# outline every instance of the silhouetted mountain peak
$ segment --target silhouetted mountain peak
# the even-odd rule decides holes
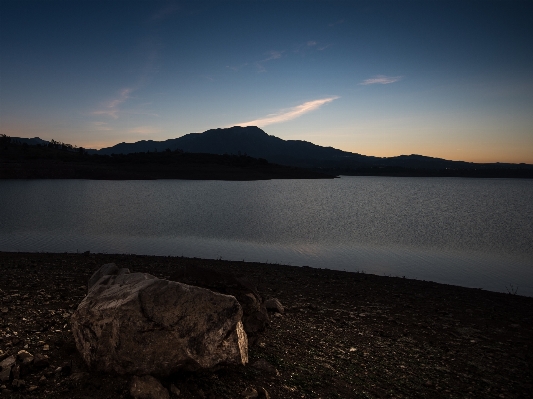
[[[366,156],[329,147],[320,146],[307,141],[299,140],[286,140],[269,135],[257,126],[235,126],[228,128],[211,129],[201,133],[191,133],[178,138],[159,142],[150,140],[127,144],[123,143],[97,151],[101,154],[165,151],[166,149],[175,150],[179,149],[189,153],[197,153],[247,155],[257,158],[263,158],[272,163],[291,166],[314,168],[319,168],[323,170],[354,170],[362,168],[379,168],[436,169],[442,170],[464,168],[472,168],[475,164],[458,161],[452,161],[415,154],[384,158],[380,157]]]
[[[269,135],[257,126],[244,126],[246,127],[238,126],[235,126],[227,128],[222,128],[210,129],[201,134],[208,136],[213,135],[221,135],[238,137],[241,136],[253,136],[257,137],[264,136],[268,137]]]

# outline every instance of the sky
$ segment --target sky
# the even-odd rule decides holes
[[[533,2],[513,0],[411,1],[260,0],[222,1],[90,1],[0,0],[0,134],[19,137],[41,137],[92,149],[141,140],[164,140],[214,128],[254,125],[284,140],[303,140],[356,153],[381,157],[414,154],[475,162],[533,162]]]

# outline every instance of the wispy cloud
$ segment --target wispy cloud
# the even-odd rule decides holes
[[[361,85],[382,84],[388,84],[393,83],[398,81],[402,78],[401,76],[391,77],[382,75],[378,75],[374,77],[367,79],[360,83],[358,84]]]
[[[150,21],[160,21],[165,19],[175,12],[180,8],[178,4],[171,3],[159,9],[151,16]]]
[[[120,111],[119,106],[130,98],[130,94],[133,92],[133,88],[123,88],[119,93],[117,97],[110,101],[101,109],[92,112],[93,115],[106,115],[111,117],[118,120],[118,115]]]
[[[344,19],[341,19],[337,21],[329,24],[330,27],[335,27],[333,26],[339,25],[344,23]]]
[[[93,122],[93,126],[95,130],[102,131],[111,131],[112,129],[112,128],[106,125],[109,125],[105,122]]]
[[[161,132],[161,130],[157,128],[150,126],[139,126],[132,129],[129,129],[129,133],[141,134],[142,135],[153,134]]]
[[[281,58],[283,52],[277,51],[270,51],[268,57],[259,61],[255,62],[256,67],[258,68],[259,72],[264,72],[267,70],[264,66],[264,64],[270,61]]]
[[[301,55],[305,55],[308,53],[316,51],[322,51],[326,49],[332,45],[330,44],[324,44],[314,40],[308,40],[307,42],[298,44],[293,52]]]
[[[240,65],[236,66],[227,66],[225,67],[234,71],[238,71],[243,68],[247,66],[248,64],[247,62]]]
[[[333,96],[325,98],[309,101],[297,106],[287,109],[282,110],[276,113],[267,115],[266,117],[253,120],[246,122],[237,123],[236,126],[258,126],[263,127],[272,124],[285,122],[299,117],[305,114],[313,111],[325,104],[340,98],[339,96]]]

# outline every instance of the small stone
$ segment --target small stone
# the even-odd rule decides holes
[[[35,369],[40,370],[44,369],[50,365],[49,359],[47,355],[40,354],[36,354],[34,357],[33,365]]]
[[[41,350],[45,351],[49,351],[49,346],[50,345],[47,344],[43,345],[43,349]]]
[[[20,377],[20,365],[16,363],[12,366],[11,370],[12,378],[15,379],[19,379]]]
[[[47,379],[44,375],[40,377],[39,381],[38,381],[40,385],[42,385],[46,384],[47,380]]]
[[[33,385],[29,387],[28,390],[30,392],[34,391],[35,390],[39,388],[37,387],[39,386]]]
[[[2,361],[1,363],[0,361],[0,382],[5,382],[9,381],[12,367],[15,363],[16,361],[15,356],[10,356]]]
[[[252,367],[258,370],[261,370],[274,375],[279,376],[280,374],[279,372],[274,366],[264,359],[259,359],[252,364]]]
[[[34,357],[32,354],[25,350],[20,350],[17,354],[17,358],[22,364],[26,365],[30,364],[34,361]]]
[[[71,375],[69,378],[71,381],[79,381],[88,377],[89,377],[89,373],[85,372],[77,372],[72,374]]]
[[[243,398],[246,399],[251,399],[256,398],[258,397],[258,393],[256,389],[252,387],[247,387],[242,393]]]
[[[267,310],[274,311],[282,314],[285,310],[280,301],[276,298],[272,298],[267,300],[264,304]]]
[[[14,379],[12,382],[12,386],[16,388],[23,388],[25,385],[25,381],[21,379]]]
[[[7,307],[3,307],[2,309],[1,307],[1,311],[3,314],[7,314],[9,310],[8,309]]]
[[[181,393],[179,389],[173,384],[171,384],[170,387],[170,392],[175,396],[180,396],[180,392]]]
[[[258,395],[258,399],[270,399],[270,396],[268,392],[265,388],[261,387],[259,390]]]
[[[161,384],[157,379],[149,375],[146,375],[141,377],[135,376],[132,379],[130,383],[130,395],[135,399],[169,399],[169,394],[167,390]]]

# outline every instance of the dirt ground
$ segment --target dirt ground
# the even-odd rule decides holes
[[[277,297],[286,308],[285,314],[271,314],[271,325],[249,352],[250,362],[247,366],[227,367],[194,373],[181,373],[160,381],[167,389],[173,385],[180,398],[242,398],[253,388],[262,393],[263,387],[271,398],[531,398],[533,390],[533,298],[458,287],[407,279],[302,267],[227,261],[127,255],[83,254],[0,253],[0,362],[24,350],[34,356],[35,362],[0,384],[0,397],[28,398],[127,398],[129,377],[100,374],[87,369],[76,350],[69,326],[70,316],[85,295],[87,281],[91,274],[103,264],[113,262],[118,266],[167,278],[179,269],[192,264],[234,273],[238,277],[244,276],[254,281],[264,298]],[[264,359],[261,367],[255,362]]]

